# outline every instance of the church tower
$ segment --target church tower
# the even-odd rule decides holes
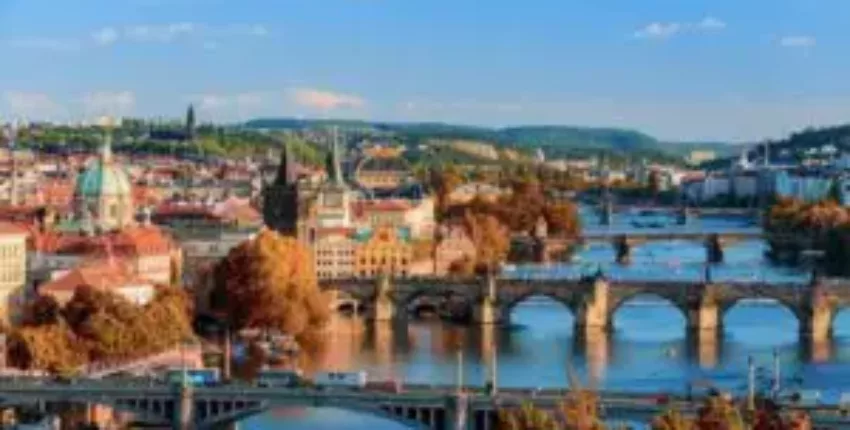
[[[263,189],[263,213],[265,224],[270,228],[284,235],[297,236],[300,211],[300,205],[297,184],[298,177],[295,168],[295,161],[289,146],[285,144],[281,154],[281,158],[276,177],[273,182]]]
[[[351,192],[346,185],[342,176],[337,129],[334,129],[332,146],[326,158],[325,168],[326,172],[326,182],[319,188],[317,210],[319,214],[319,227],[340,227],[347,228],[351,226]]]

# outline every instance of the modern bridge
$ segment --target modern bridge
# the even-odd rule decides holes
[[[375,415],[402,423],[414,429],[453,430],[490,430],[496,428],[498,409],[520,406],[523,402],[531,402],[541,409],[555,409],[564,399],[563,393],[516,389],[489,394],[474,386],[459,391],[449,386],[415,387],[399,394],[364,390],[297,388],[264,388],[247,385],[222,385],[206,387],[171,385],[152,381],[136,384],[119,380],[81,380],[71,384],[60,384],[43,379],[5,380],[0,386],[0,399],[5,408],[43,403],[76,403],[105,405],[119,411],[133,413],[139,421],[182,429],[204,430],[235,422],[275,407],[328,407],[341,408]],[[657,405],[657,395],[647,395],[599,392],[601,418],[610,421],[633,421],[646,422],[673,406],[685,414],[693,414],[702,399],[673,398],[671,404]],[[811,415],[815,424],[850,425],[833,405],[802,409]]]

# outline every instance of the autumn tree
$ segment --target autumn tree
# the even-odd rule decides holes
[[[12,332],[9,352],[11,361],[16,367],[40,369],[57,372],[69,372],[85,363],[96,362],[110,362],[131,359],[167,350],[192,337],[190,300],[182,290],[172,287],[158,287],[154,299],[143,306],[139,306],[112,292],[85,286],[77,289],[71,300],[62,309],[52,298],[40,297],[30,305],[22,326]]]
[[[471,241],[475,244],[476,250],[476,271],[490,272],[506,260],[510,245],[510,238],[509,231],[495,216],[484,214],[476,214],[469,211],[464,218],[464,227]]]
[[[519,409],[508,410],[504,409],[499,411],[498,426],[498,430],[559,430],[563,429],[551,414],[535,407],[529,403],[525,403]]]
[[[212,294],[211,305],[214,310],[221,314],[231,327],[238,330],[246,328],[273,329],[296,336],[300,341],[324,325],[330,315],[326,299],[319,289],[310,252],[294,238],[284,237],[273,231],[265,229],[252,240],[247,241],[232,249],[226,258],[220,262],[217,268],[217,281]]]
[[[23,369],[38,369],[58,373],[70,373],[87,360],[87,354],[83,346],[75,335],[63,321],[59,323],[19,328],[12,333],[8,341],[8,354],[9,362],[12,366]]]
[[[554,235],[574,237],[578,236],[581,229],[581,225],[577,206],[570,202],[561,202],[547,205],[543,211],[544,218],[548,226],[549,233]]]
[[[46,295],[40,295],[25,306],[23,313],[21,324],[25,326],[37,326],[57,324],[61,316],[61,307],[57,301],[52,296]]]

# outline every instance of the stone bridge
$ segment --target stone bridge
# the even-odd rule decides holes
[[[497,411],[501,408],[514,408],[529,400],[542,409],[555,409],[563,399],[563,392],[537,392],[527,389],[513,389],[491,394],[485,393],[477,387],[465,387],[459,392],[453,387],[413,387],[400,393],[392,393],[363,390],[295,388],[266,388],[236,384],[205,387],[175,386],[152,382],[136,386],[128,381],[79,381],[70,385],[55,383],[48,379],[30,378],[0,385],[0,400],[5,407],[50,403],[100,404],[134,414],[140,422],[184,430],[202,430],[222,427],[275,407],[336,407],[374,415],[395,421],[414,429],[453,430],[491,430],[497,427]],[[607,420],[647,421],[668,409],[671,405],[656,405],[655,394],[600,393],[600,416]],[[846,424],[836,407],[825,406],[808,410],[816,424]],[[673,397],[673,406],[686,414],[693,413],[701,399],[687,400]]]
[[[840,309],[850,306],[850,283],[825,280],[803,284],[751,282],[698,283],[691,281],[671,281],[609,280],[600,275],[581,279],[536,280],[501,279],[494,276],[465,279],[435,278],[392,279],[385,277],[374,279],[329,280],[321,283],[322,289],[335,293],[340,303],[347,301],[356,301],[370,319],[384,321],[404,317],[415,309],[419,300],[424,298],[453,307],[458,312],[481,324],[498,324],[507,322],[513,308],[519,303],[532,296],[544,296],[563,304],[574,316],[576,334],[601,332],[611,328],[614,314],[620,306],[639,295],[651,295],[664,299],[681,312],[690,332],[713,335],[722,329],[723,316],[735,304],[744,299],[767,299],[774,300],[784,306],[798,319],[801,336],[818,341],[827,340],[831,335],[833,319]]]

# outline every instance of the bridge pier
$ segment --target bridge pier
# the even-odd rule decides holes
[[[178,393],[172,424],[172,429],[187,430],[194,430],[194,398],[191,385],[182,384],[177,388]]]
[[[687,225],[690,223],[691,215],[691,211],[685,206],[681,206],[677,213],[677,225]]]
[[[575,317],[575,333],[578,335],[598,335],[599,332],[604,332],[608,330],[610,317],[609,308],[609,283],[601,276],[597,276],[593,281],[591,292],[585,300],[578,308]]]
[[[388,276],[382,275],[377,279],[376,291],[371,309],[369,314],[369,318],[374,321],[391,321],[395,316],[395,304],[391,297],[392,285]]]
[[[606,201],[602,205],[600,212],[600,225],[609,226],[612,224],[613,218],[613,208],[610,199],[606,199]]]
[[[444,411],[444,421],[440,428],[448,430],[468,430],[470,418],[468,401],[464,394],[448,395]]]
[[[723,246],[722,242],[720,238],[717,234],[713,234],[707,237],[705,244],[706,252],[706,258],[709,264],[716,264],[724,262],[724,255]]]
[[[617,263],[622,265],[629,264],[631,260],[631,253],[632,245],[626,235],[620,235],[615,238],[613,243],[615,250],[615,255]]]
[[[484,279],[483,285],[481,285],[481,294],[474,305],[473,314],[473,318],[474,322],[484,325],[495,324],[503,323],[503,318],[501,310],[497,303],[498,299],[496,288],[497,288],[497,282],[496,278],[493,274],[489,274]]]

